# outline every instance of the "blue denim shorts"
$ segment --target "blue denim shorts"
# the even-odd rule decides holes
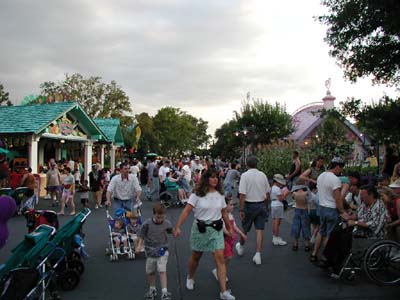
[[[251,228],[253,223],[254,223],[255,229],[258,230],[264,230],[265,226],[266,221],[267,222],[268,218],[268,214],[267,207],[265,201],[261,201],[263,202],[254,202],[256,203],[249,202],[245,202],[244,211],[245,216],[242,222],[242,226],[243,230],[245,233],[249,232]]]
[[[291,232],[291,236],[296,239],[298,239],[300,235],[300,231],[301,232],[304,239],[311,239],[310,220],[309,215],[307,210],[305,209],[301,209],[295,208],[295,210],[292,223]]]
[[[329,235],[332,231],[337,223],[339,219],[339,215],[337,209],[335,208],[331,208],[320,206],[320,229],[319,231],[322,237],[325,237]]]

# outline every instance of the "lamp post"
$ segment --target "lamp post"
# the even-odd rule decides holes
[[[246,161],[246,137],[250,131],[245,127],[240,130],[235,131],[235,136],[240,137],[238,136],[242,136],[242,143],[243,147],[242,158],[242,168],[244,168]]]

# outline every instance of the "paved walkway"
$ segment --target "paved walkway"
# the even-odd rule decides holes
[[[271,226],[268,222],[265,234],[265,248],[262,254],[262,266],[255,266],[251,260],[254,253],[255,243],[255,235],[254,230],[250,233],[245,255],[233,259],[228,269],[229,285],[237,299],[308,299],[398,299],[400,294],[400,287],[381,287],[371,283],[361,275],[352,282],[331,280],[324,271],[311,264],[308,260],[308,254],[303,251],[301,246],[298,252],[293,252],[290,246],[279,247],[271,245]],[[66,300],[85,299],[92,300],[135,299],[142,299],[147,287],[147,279],[145,275],[145,261],[142,257],[132,261],[121,259],[116,262],[110,262],[105,252],[108,242],[106,213],[103,208],[92,212],[84,226],[85,240],[90,257],[85,264],[85,270],[78,287],[74,291],[61,293],[62,299]],[[190,255],[189,242],[189,228],[192,220],[187,220],[183,229],[183,235],[176,240],[171,237],[170,257],[168,267],[169,290],[173,293],[173,299],[188,299],[192,300],[218,299],[218,285],[211,273],[214,263],[210,254],[204,254],[195,279],[196,283],[194,291],[185,290],[185,280],[187,272],[187,262]],[[0,262],[4,261],[8,256],[12,247],[19,243],[26,232],[25,221],[22,217],[14,217],[9,223],[11,233],[9,242],[6,247],[0,250]],[[172,208],[168,210],[168,218],[175,223],[182,209],[178,208]],[[289,240],[290,225],[285,219],[281,225],[282,237]],[[144,218],[151,216],[151,203],[145,201],[142,209]],[[40,208],[48,208],[49,200],[41,200]],[[61,225],[69,218],[65,216],[60,218]]]

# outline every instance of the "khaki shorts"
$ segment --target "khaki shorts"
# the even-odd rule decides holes
[[[166,269],[168,260],[168,256],[169,254],[167,250],[164,255],[160,257],[147,257],[146,262],[146,274],[154,274],[156,271],[161,272],[166,272]]]

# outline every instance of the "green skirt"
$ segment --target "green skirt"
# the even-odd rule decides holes
[[[200,233],[198,229],[196,221],[194,221],[191,230],[190,242],[192,251],[205,252],[213,252],[216,250],[224,250],[224,241],[223,230],[217,231],[213,228],[209,226],[206,227],[206,233]]]

